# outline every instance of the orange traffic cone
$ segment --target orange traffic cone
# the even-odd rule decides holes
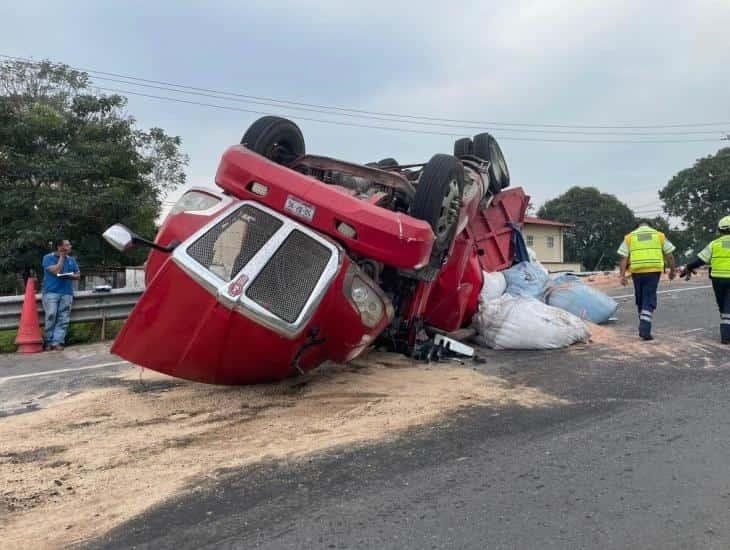
[[[34,279],[30,276],[27,281],[19,327],[15,341],[18,346],[18,353],[37,353],[43,351],[43,340],[39,326],[39,322],[35,291]]]

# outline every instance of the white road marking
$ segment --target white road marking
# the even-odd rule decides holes
[[[110,362],[93,365],[60,369],[26,374],[16,375],[4,377],[0,377],[0,384],[10,380],[15,380],[31,378],[56,374],[102,368],[121,365],[130,363],[127,361],[117,361],[115,362]]]
[[[696,329],[692,329],[680,332],[682,334],[686,334],[701,331],[706,330],[703,328],[694,328]]]
[[[664,294],[674,292],[679,292],[695,290],[702,289],[707,289],[712,288],[712,285],[705,285],[701,286],[696,286],[683,288],[663,290],[656,293],[659,294]],[[635,294],[631,293],[633,294],[629,294],[617,296],[612,296],[614,299],[633,298]]]

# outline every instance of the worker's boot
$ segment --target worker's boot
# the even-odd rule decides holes
[[[721,326],[720,324],[721,342],[724,344],[730,344],[730,314],[721,314]]]
[[[652,311],[644,309],[640,311],[639,321],[639,335],[642,340],[654,340],[651,334],[652,326]]]

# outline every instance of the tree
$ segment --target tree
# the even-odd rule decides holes
[[[697,252],[716,235],[718,221],[730,212],[730,148],[722,148],[714,155],[700,159],[690,168],[685,169],[676,174],[659,193],[664,205],[664,211],[671,216],[681,218],[686,225],[688,245]]]
[[[92,92],[88,75],[65,66],[50,63],[0,62],[0,193],[2,197],[0,212],[0,273],[17,273],[29,267],[37,269],[42,255],[49,250],[49,241],[59,237],[70,238],[83,265],[120,266],[126,260],[101,239],[102,230],[116,222],[124,223],[149,236],[153,236],[164,193],[186,182],[184,168],[188,159],[180,150],[181,138],[169,136],[160,128],[143,131],[135,126],[135,120],[125,113],[126,99],[118,95],[104,95]],[[137,255],[132,261],[139,262],[145,257]]]
[[[618,257],[616,252],[624,236],[635,227],[636,221],[633,212],[613,195],[606,194],[593,187],[573,187],[562,195],[545,203],[538,211],[538,217],[555,220],[576,225],[573,229],[566,232],[565,241],[565,255],[567,261],[577,261],[582,263],[587,270],[613,268],[616,264]]]
[[[676,248],[674,255],[679,263],[685,263],[688,259],[686,256],[691,247],[687,231],[679,228],[671,226],[668,220],[660,215],[653,218],[642,218],[637,220],[637,225],[644,220],[652,227],[663,233]]]

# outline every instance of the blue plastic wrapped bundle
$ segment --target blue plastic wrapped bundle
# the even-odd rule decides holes
[[[619,304],[611,297],[581,282],[579,278],[571,275],[564,275],[555,279],[545,294],[546,304],[566,310],[583,319],[599,324],[607,322],[615,313]]]
[[[506,281],[507,285],[505,292],[514,296],[528,296],[539,300],[544,301],[545,292],[552,283],[548,275],[538,264],[530,262],[521,262],[508,269],[502,271]]]

